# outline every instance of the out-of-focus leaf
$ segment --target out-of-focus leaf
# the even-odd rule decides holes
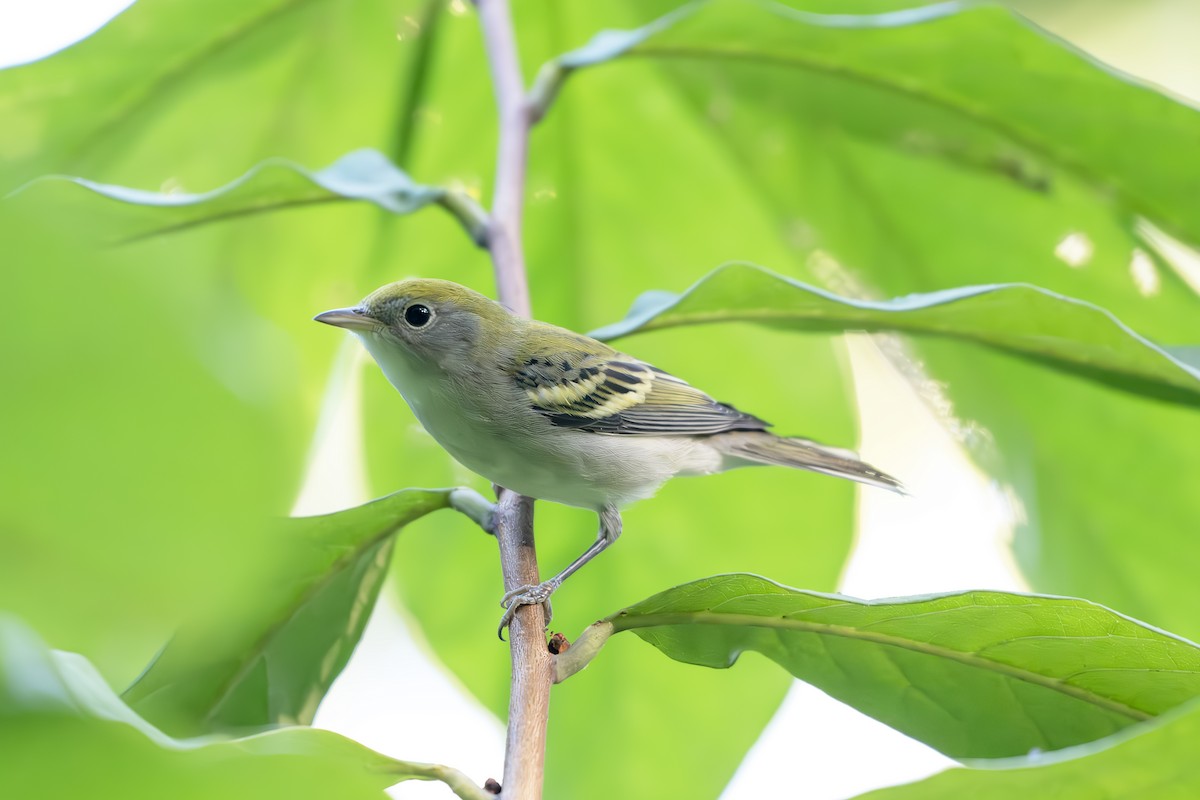
[[[1189,365],[1194,369],[1200,370],[1200,346],[1179,346],[1177,347],[1168,347],[1164,348],[1172,357],[1184,363]]]
[[[665,79],[693,109],[693,124],[720,144],[720,153],[685,170],[693,194],[718,213],[749,206],[775,225],[774,235],[807,255],[816,283],[843,296],[888,297],[975,284],[1028,283],[1097,305],[1154,341],[1187,344],[1200,340],[1200,299],[1140,235],[1138,213],[1194,242],[1195,213],[1181,210],[1190,186],[1200,185],[1199,163],[1180,154],[1200,138],[1200,112],[1121,79],[997,8],[977,8],[924,24],[854,32],[796,23],[757,7],[724,3],[705,8],[647,43],[674,41],[673,54],[649,52],[580,72],[546,120],[600,97],[596,87],[622,73]],[[1193,410],[1114,391],[997,354],[927,337],[913,346],[902,367],[1013,503],[1020,565],[1038,590],[1087,597],[1186,636],[1199,634],[1200,603],[1191,566],[1200,556],[1194,521],[1200,517],[1200,465],[1191,443],[1200,439],[1200,419]],[[647,150],[657,145],[660,122],[643,106],[628,105],[622,123],[642,136],[628,150]],[[732,163],[750,190],[748,198],[709,190],[713,174]],[[652,260],[690,234],[655,228],[657,246],[646,244],[641,260]],[[684,49],[705,36],[719,56]],[[716,249],[692,275],[723,259]],[[846,69],[821,69],[832,58]],[[1049,91],[1064,102],[1042,103]]]
[[[639,332],[701,323],[748,321],[799,330],[833,331],[848,330],[888,330],[933,335],[987,345],[1136,392],[1168,397],[1190,404],[1200,403],[1200,371],[1133,331],[1104,309],[1030,285],[1000,285],[957,288],[877,302],[845,298],[753,266],[733,264],[716,270],[680,295],[654,291],[638,299],[624,320],[592,332],[597,338],[611,339]]]
[[[284,515],[292,507],[339,336],[310,320],[313,314],[413,267],[387,257],[379,242],[385,220],[405,220],[365,203],[334,203],[239,218],[117,248],[93,246],[97,240],[126,240],[187,209],[134,207],[67,185],[43,185],[0,202],[0,237],[5,241],[6,311],[2,320],[7,388],[0,395],[4,503],[0,524],[7,558],[0,559],[0,605],[31,621],[53,645],[85,653],[115,685],[127,685],[184,617],[225,614],[212,599],[253,607],[255,596],[234,598],[233,589],[252,588],[279,558],[263,520]],[[324,0],[183,3],[143,0],[88,39],[48,59],[0,72],[0,195],[45,173],[81,175],[100,183],[187,192],[219,186],[268,158],[321,166],[356,148],[373,147],[404,168],[412,130],[430,124],[412,76],[430,56],[421,36],[397,39],[442,3]],[[459,280],[486,274],[486,258],[445,214],[423,214],[416,229],[450,253]],[[424,177],[438,184],[468,184],[472,169],[464,160],[454,170]],[[489,148],[491,118],[484,113],[462,136]],[[258,179],[295,186],[303,179],[277,169]],[[488,86],[484,72],[456,77],[458,84]]]
[[[1020,25],[1006,9],[968,4],[941,4],[898,14],[847,16],[808,13],[766,0],[712,0],[692,5],[696,13],[674,13],[638,31],[612,32],[561,59],[570,67],[595,65],[622,55],[693,61],[725,61],[753,63],[867,86],[964,119],[1024,152],[991,161],[970,142],[938,142],[938,135],[910,130],[912,150],[976,163],[979,168],[1011,173],[1011,179],[1036,187],[1041,178],[1024,172],[1024,157],[1065,169],[1098,191],[1115,195],[1130,212],[1150,217],[1183,238],[1200,242],[1200,213],[1194,209],[1195,174],[1170,167],[1186,159],[1200,135],[1200,113],[1100,66],[1064,44]],[[1020,63],[1025,79],[1035,76],[1042,93],[1028,92],[1012,78],[1012,64]],[[903,121],[877,118],[853,133],[870,136]],[[1047,94],[1060,99],[1052,105],[1040,101]]]
[[[124,203],[161,209],[158,213],[144,212],[120,230],[121,241],[125,242],[159,234],[178,232],[201,224],[301,206],[348,200],[366,201],[394,214],[411,213],[445,198],[446,190],[419,185],[377,150],[363,149],[346,154],[328,167],[315,171],[283,159],[269,159],[253,167],[242,176],[218,188],[202,193],[175,191],[156,192],[109,184],[103,184],[80,177],[50,176],[39,179],[13,192],[48,190],[63,182],[76,184],[105,197]]]
[[[222,619],[209,617],[177,633],[148,669],[124,694],[125,700],[143,716],[171,733],[190,735],[213,730],[261,727],[270,724],[310,724],[321,699],[347,662],[360,637],[386,575],[396,532],[414,520],[448,505],[450,490],[410,489],[345,511],[321,516],[285,519],[274,524],[282,555],[275,569],[256,583],[253,591],[238,594],[256,598],[252,607],[241,602]]]
[[[560,660],[560,669],[573,673],[614,632],[631,630],[675,660],[716,668],[730,668],[745,651],[759,652],[808,683],[955,758],[995,758],[1022,755],[1033,749],[1054,750],[1096,740],[1200,696],[1200,647],[1084,600],[993,592],[974,592],[866,602],[846,597],[791,589],[757,576],[738,574],[712,577],[670,589],[594,624]]]
[[[0,618],[0,744],[6,757],[0,761],[0,786],[9,797],[119,796],[125,798],[260,798],[264,796],[298,798],[382,798],[386,787],[403,780],[447,779],[463,797],[484,800],[484,791],[469,784],[461,774],[444,767],[393,760],[332,732],[304,727],[284,728],[240,739],[217,738],[173,739],[126,707],[87,660],[77,654],[47,651],[28,629],[10,619]]]
[[[1188,800],[1200,794],[1200,772],[1194,755],[1200,747],[1200,707],[1193,703],[1153,721],[1133,727],[1100,741],[1060,751],[1050,755],[1036,754],[1024,758],[977,764],[980,769],[951,769],[921,781],[868,793],[855,800],[956,800],[967,797],[983,800],[1009,800],[1018,796],[1030,800],[1092,800],[1103,797],[1112,800],[1139,800],[1144,797],[1159,800]]]
[[[153,0],[132,6],[92,36],[47,59],[0,72],[0,106],[8,122],[0,136],[5,192],[42,174],[78,174],[99,181],[135,185],[213,186],[223,183],[266,158],[283,158],[299,164],[327,164],[356,147],[375,147],[392,157],[398,110],[408,78],[405,67],[419,54],[419,36],[397,39],[397,33],[416,32],[404,17],[420,17],[421,1],[348,3],[344,0],[230,0],[183,4]]]
[[[600,30],[583,46],[558,56],[543,66],[531,91],[531,103],[538,117],[545,114],[561,89],[562,84],[570,73],[581,68],[595,66],[629,54],[632,50],[702,9],[710,0],[692,0],[641,27],[627,30]],[[889,27],[914,24],[939,18],[963,10],[958,2],[944,2],[913,8],[904,8],[873,13],[856,11],[843,14],[815,13],[776,5],[774,10],[787,14],[792,19],[823,27],[860,29]]]
[[[944,379],[956,414],[981,430],[967,436],[979,462],[1010,495],[1018,532],[1013,548],[1030,583],[1039,590],[1077,593],[1191,638],[1200,634],[1200,600],[1190,565],[1200,554],[1195,532],[1200,513],[1200,495],[1190,490],[1200,475],[1195,443],[1200,440],[1200,416],[1194,410],[1100,389],[1086,383],[1046,375],[1046,371],[1004,355],[984,352],[968,353],[945,342],[928,341],[919,350],[933,377]]]
[[[131,262],[116,252],[98,253],[78,245],[60,229],[9,201],[0,213],[6,263],[0,358],[4,365],[4,389],[0,394],[0,483],[4,499],[0,507],[0,608],[20,614],[54,643],[87,652],[115,683],[126,683],[146,663],[182,618],[219,600],[253,604],[253,597],[235,597],[231,587],[249,586],[277,560],[279,541],[266,536],[264,521],[288,509],[297,475],[287,467],[301,462],[305,441],[289,434],[298,419],[293,344],[225,288],[172,270],[170,266]]]

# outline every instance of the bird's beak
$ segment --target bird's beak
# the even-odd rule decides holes
[[[374,330],[379,327],[379,322],[359,308],[343,308],[326,311],[315,316],[313,320],[330,325],[354,331],[365,331]]]

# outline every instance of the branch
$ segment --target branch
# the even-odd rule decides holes
[[[515,313],[525,316],[531,315],[521,236],[521,226],[530,118],[517,56],[516,43],[507,0],[477,0],[477,4],[494,85],[499,117],[499,138],[489,240],[500,300]]]
[[[497,101],[499,136],[494,191],[487,241],[493,262],[499,299],[516,314],[531,316],[521,236],[530,117],[517,54],[517,46],[507,0],[476,0]],[[541,800],[550,691],[554,675],[553,659],[543,638],[546,622],[541,605],[519,607],[510,627],[512,673],[502,797],[512,800]],[[494,518],[506,591],[540,582],[533,531],[533,500],[498,488],[499,501]]]
[[[547,647],[544,632],[546,623],[541,605],[530,605],[519,608],[509,628],[512,670],[502,796],[508,800],[540,800],[542,793],[550,690],[554,676],[553,658]],[[509,491],[501,490],[496,522],[505,590],[538,582],[538,572],[533,531],[533,501]]]

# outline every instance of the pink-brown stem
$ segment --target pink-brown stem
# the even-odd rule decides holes
[[[494,192],[487,241],[494,267],[499,300],[515,313],[530,317],[531,311],[522,244],[521,229],[529,133],[531,119],[518,59],[516,40],[507,0],[476,0],[495,91],[500,124]],[[516,613],[509,630],[512,670],[507,738],[501,797],[511,800],[539,800],[542,796],[549,696],[554,674],[553,659],[546,646],[543,608],[524,605]],[[499,498],[495,527],[506,591],[540,582],[533,531],[533,500],[502,490]]]

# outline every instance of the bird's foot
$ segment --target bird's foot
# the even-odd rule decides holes
[[[550,599],[551,595],[560,587],[561,581],[552,579],[536,585],[526,585],[520,586],[506,593],[502,598],[500,604],[505,610],[499,625],[498,634],[503,641],[503,630],[509,627],[518,608],[527,605],[542,605],[544,612],[544,623],[548,627],[553,614]]]

